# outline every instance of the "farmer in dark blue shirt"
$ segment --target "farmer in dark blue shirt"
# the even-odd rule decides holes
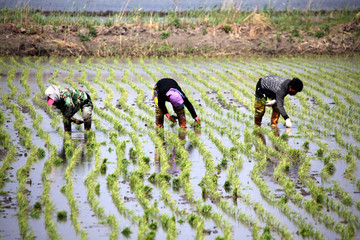
[[[271,118],[271,126],[276,128],[280,114],[285,119],[287,128],[291,128],[292,124],[289,117],[286,112],[284,106],[284,99],[287,94],[294,95],[303,90],[303,84],[301,80],[297,78],[293,78],[292,80],[284,78],[274,75],[270,75],[259,79],[257,83],[255,93],[256,97],[254,106],[255,108],[255,124],[261,127],[262,118],[265,112],[265,106],[272,106],[273,112]]]

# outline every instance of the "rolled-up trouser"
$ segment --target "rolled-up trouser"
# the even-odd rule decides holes
[[[64,117],[63,119],[64,127],[65,132],[66,132],[70,133],[71,131],[71,122],[67,120],[68,119]]]
[[[256,97],[255,99],[254,108],[255,108],[254,121],[256,125],[261,126],[262,117],[264,116],[265,112],[265,103],[264,105],[265,98],[260,98]]]
[[[175,109],[174,107],[175,114],[176,113],[178,118],[179,126],[183,128],[186,128],[186,117],[184,107],[183,107],[179,109]]]
[[[183,128],[186,128],[186,117],[184,107],[177,109],[174,108],[175,113],[176,113],[178,118],[179,126]],[[164,119],[164,114],[161,110],[156,104],[155,106],[156,122],[156,126],[159,127],[163,127]]]
[[[156,126],[159,127],[163,127],[164,119],[164,115],[160,108],[155,104],[155,108],[156,120]]]
[[[254,120],[256,125],[261,126],[262,118],[264,116],[265,112],[265,107],[266,109],[265,103],[266,99],[264,98],[260,98],[256,97],[255,100],[254,106],[255,110]],[[276,127],[278,123],[278,118],[279,120],[280,113],[278,109],[277,104],[272,105],[272,107],[273,110],[271,118],[271,125],[272,127]]]
[[[84,122],[84,129],[86,130],[90,130],[91,128],[91,121],[93,106],[90,96],[87,94],[88,99],[86,100],[85,104],[81,107],[82,115]]]
[[[280,113],[278,109],[277,104],[273,104],[275,105],[272,105],[273,110],[271,118],[271,127],[276,127],[278,123],[278,118],[279,120]]]

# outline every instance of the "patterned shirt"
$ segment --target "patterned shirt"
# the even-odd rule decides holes
[[[286,112],[284,106],[284,100],[285,96],[289,93],[289,84],[291,80],[290,79],[286,79],[279,76],[274,75],[270,75],[265,77],[261,78],[261,89],[267,98],[276,99],[276,103],[280,113],[283,117],[285,120],[289,117]]]
[[[65,88],[61,87],[59,88],[60,92],[60,96],[61,100],[60,101],[56,103],[56,101],[54,104],[62,113],[65,117],[71,117],[76,114],[81,107],[85,104],[87,99],[88,99],[87,94],[81,90],[79,90],[71,88]]]

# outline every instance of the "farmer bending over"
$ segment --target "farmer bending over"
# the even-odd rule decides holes
[[[201,123],[199,119],[192,104],[191,104],[178,84],[175,80],[169,78],[165,78],[158,81],[155,85],[153,89],[153,96],[155,104],[156,122],[156,127],[163,127],[164,117],[164,113],[168,119],[173,122],[177,122],[168,112],[165,103],[167,100],[171,103],[176,114],[179,122],[179,126],[186,129],[186,118],[184,108],[185,105],[197,123]]]
[[[284,106],[284,99],[287,94],[294,95],[303,90],[303,84],[301,80],[297,78],[293,78],[292,80],[283,78],[279,76],[274,75],[270,75],[259,79],[258,83],[257,81],[255,96],[256,96],[254,105],[255,109],[255,124],[261,127],[262,118],[265,112],[265,106],[272,106],[273,112],[271,118],[271,126],[276,128],[278,121],[280,113],[285,120],[287,128],[291,128],[292,124],[289,117],[286,112]]]
[[[57,108],[62,112],[64,118],[63,123],[64,121],[64,126],[65,132],[71,132],[71,122],[78,124],[84,123],[84,130],[91,130],[91,121],[92,111],[93,107],[91,99],[88,93],[76,89],[70,88],[65,88],[52,85],[46,89],[45,93],[47,97],[48,105],[53,105]],[[80,108],[82,112],[83,121],[72,118]]]

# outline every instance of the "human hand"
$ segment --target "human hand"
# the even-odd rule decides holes
[[[198,117],[195,117],[195,121],[199,124],[200,124],[200,121]]]
[[[71,122],[74,122],[75,124],[79,124],[78,125],[83,123],[84,121],[76,119],[72,117],[70,118]]]
[[[166,116],[171,122],[176,122],[176,120],[171,117],[169,113],[167,113]]]
[[[292,128],[292,124],[290,118],[286,119],[286,128]]]
[[[271,106],[275,104],[276,102],[275,98],[274,100],[272,100],[266,101],[265,105],[267,106]]]

